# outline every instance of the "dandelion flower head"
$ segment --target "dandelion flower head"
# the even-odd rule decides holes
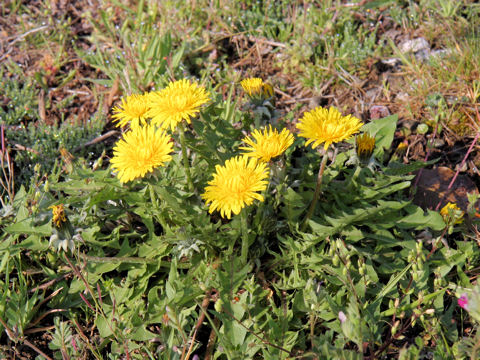
[[[52,215],[53,213],[52,221],[57,228],[59,228],[63,225],[61,224],[67,221],[64,207],[63,203],[58,205],[53,205],[48,208],[52,208]]]
[[[146,120],[146,114],[149,110],[149,106],[148,95],[133,94],[125,97],[121,101],[121,105],[113,108],[114,115],[111,117],[117,122],[116,125],[118,127],[124,127],[130,123],[130,125],[132,128],[139,125],[140,123],[145,124]]]
[[[324,149],[326,150],[330,144],[340,142],[349,138],[354,134],[357,133],[363,124],[359,119],[351,115],[343,116],[336,108],[332,107],[328,109],[321,107],[317,107],[312,110],[305,113],[296,126],[300,131],[299,135],[308,139],[306,143],[307,147],[312,142],[312,148],[315,148],[324,142]]]
[[[152,120],[152,124],[158,125],[163,129],[169,128],[173,131],[180,122],[184,119],[187,123],[191,123],[191,118],[195,116],[200,111],[200,107],[209,101],[209,94],[204,87],[185,79],[173,82],[171,81],[165,89],[155,92],[149,93],[149,99],[150,109],[147,114]]]
[[[153,125],[145,125],[136,127],[124,134],[122,139],[119,140],[113,149],[114,155],[110,162],[120,181],[123,183],[139,178],[144,177],[147,173],[151,172],[157,167],[164,166],[166,162],[170,161],[173,144],[171,137]]]
[[[217,165],[213,178],[208,184],[202,197],[210,205],[209,212],[212,213],[216,210],[220,211],[221,216],[230,219],[232,214],[239,214],[244,207],[252,204],[254,200],[264,201],[263,196],[259,193],[266,189],[268,181],[269,170],[266,163],[260,162],[253,158],[249,158],[245,156],[237,156],[226,161],[224,166]]]
[[[262,79],[260,78],[248,78],[241,81],[240,84],[245,92],[250,96],[254,96],[259,95],[264,92],[264,84]]]
[[[243,154],[247,156],[256,158],[264,162],[268,162],[273,158],[283,154],[288,147],[292,145],[294,138],[292,134],[288,129],[283,129],[279,134],[276,128],[272,130],[271,124],[270,126],[262,131],[256,129],[252,132],[251,137],[244,137],[243,142],[249,146],[239,147],[243,150],[247,150]]]
[[[454,203],[449,202],[439,211],[442,216],[447,222],[452,219],[455,219],[455,224],[459,224],[463,223],[463,216],[464,214],[462,210]]]

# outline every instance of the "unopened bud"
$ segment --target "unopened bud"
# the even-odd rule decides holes
[[[223,301],[220,299],[219,299],[215,302],[214,307],[214,308],[217,312],[221,312],[222,310]]]
[[[336,267],[339,265],[340,259],[338,255],[339,254],[335,254],[332,260],[333,265]]]
[[[392,335],[395,335],[397,333],[398,327],[400,323],[400,322],[398,319],[392,327],[391,331]]]
[[[335,253],[335,249],[332,245],[329,250],[328,255],[331,257],[333,257]]]

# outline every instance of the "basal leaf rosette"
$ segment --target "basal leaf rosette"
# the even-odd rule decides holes
[[[269,170],[266,163],[260,162],[253,158],[249,158],[246,156],[237,156],[226,161],[224,166],[216,165],[216,171],[213,175],[213,179],[208,184],[202,197],[209,205],[209,212],[219,211],[222,217],[230,219],[232,214],[239,214],[244,207],[252,204],[254,200],[264,201],[264,197],[259,193],[266,189],[268,182]]]
[[[340,142],[349,139],[353,134],[357,133],[363,124],[359,119],[351,115],[343,116],[336,108],[332,107],[328,109],[321,107],[317,107],[310,111],[305,113],[301,119],[300,118],[296,127],[300,130],[299,135],[307,139],[306,146],[312,143],[312,148],[315,148],[324,142],[324,149],[327,150],[330,144]]]
[[[240,149],[245,150],[244,155],[250,157],[256,158],[264,162],[268,162],[273,158],[279,156],[285,152],[287,148],[293,144],[294,138],[290,131],[288,129],[284,129],[279,133],[276,129],[272,129],[271,124],[270,126],[262,131],[255,129],[250,136],[244,138],[243,141],[247,146],[240,147]]]
[[[155,126],[151,125],[137,126],[124,134],[122,139],[119,140],[113,149],[114,155],[110,162],[120,181],[123,183],[142,177],[151,172],[156,168],[162,166],[172,158],[170,154],[173,150],[173,142],[170,136]]]
[[[191,118],[196,116],[200,110],[201,106],[210,101],[209,94],[204,87],[185,79],[173,82],[170,82],[167,87],[159,91],[149,93],[149,103],[150,109],[146,115],[151,118],[151,123],[158,126],[162,129],[167,129],[169,128],[173,131],[182,120],[191,123]]]

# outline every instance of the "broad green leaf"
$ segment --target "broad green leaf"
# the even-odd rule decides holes
[[[385,149],[389,149],[393,141],[398,119],[398,115],[394,114],[384,118],[372,120],[372,121],[362,127],[362,130],[369,133],[375,137],[376,142],[375,149],[374,153],[378,156],[383,155]]]
[[[440,231],[445,228],[445,223],[442,217],[437,211],[428,210],[426,215],[420,207],[416,207],[416,209],[410,215],[406,216],[401,220],[397,224],[398,227],[405,228],[414,228],[420,230],[424,230],[427,226],[433,230]],[[409,208],[412,209],[412,207]]]

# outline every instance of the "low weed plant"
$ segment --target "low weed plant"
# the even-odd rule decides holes
[[[398,118],[393,115],[365,124],[354,116],[341,114],[337,109],[317,107],[298,118],[295,134],[276,117],[273,87],[259,78],[242,80],[243,98],[221,97],[208,83],[201,84],[188,79],[169,82],[163,89],[126,96],[113,108],[115,122],[123,134],[114,147],[92,165],[77,158],[67,172],[58,165],[48,177],[34,176],[31,187],[22,187],[16,194],[10,211],[2,213],[3,236],[0,245],[0,288],[0,328],[3,341],[14,347],[22,343],[41,355],[45,353],[26,338],[50,318],[48,350],[57,358],[144,359],[288,359],[381,359],[397,353],[402,360],[428,356],[436,358],[459,358],[477,345],[462,342],[462,330],[453,319],[462,311],[456,298],[465,299],[458,287],[472,289],[467,273],[479,265],[477,244],[454,235],[466,226],[463,213],[450,204],[442,213],[422,210],[408,199],[414,172],[426,165],[420,162],[402,164],[389,155]]]

